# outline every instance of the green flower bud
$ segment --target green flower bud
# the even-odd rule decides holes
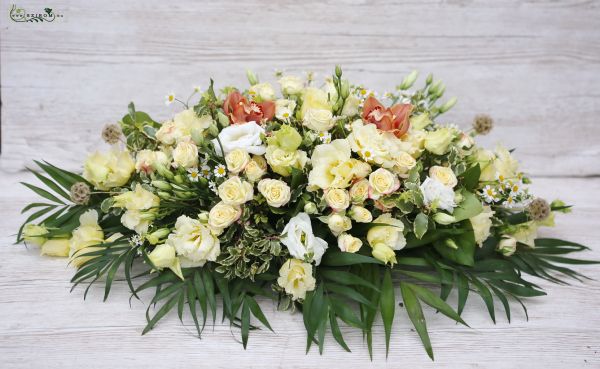
[[[218,111],[217,115],[217,119],[221,127],[225,127],[229,126],[230,122],[229,117],[222,112],[220,111]],[[217,129],[217,133],[218,135],[218,131]],[[211,127],[208,128],[211,129]]]
[[[162,191],[158,191],[157,194],[161,199],[167,200],[171,199],[171,194]]]
[[[172,186],[167,182],[159,180],[155,180],[151,182],[151,185],[156,188],[161,190],[168,191],[172,189]]]
[[[453,216],[445,213],[439,212],[441,213],[436,213],[433,217],[434,221],[439,224],[446,225],[451,224],[456,222],[456,218]]]
[[[155,170],[162,176],[168,179],[173,179],[174,176],[173,173],[162,164],[160,163],[155,163],[154,166],[155,166]]]
[[[177,184],[181,184],[184,183],[184,179],[182,175],[178,174],[176,175],[175,175],[173,179]]]
[[[452,249],[458,249],[458,246],[454,240],[450,238],[448,238],[444,240],[444,244],[448,247]]]
[[[433,81],[433,76],[434,75],[430,74],[426,77],[426,85],[430,85]]]
[[[258,77],[257,76],[252,70],[248,69],[246,71],[246,75],[250,85],[254,85],[259,83]]]
[[[161,228],[147,235],[146,234],[146,239],[150,244],[155,245],[159,243],[163,238],[167,237],[170,233],[170,229],[166,228]]]
[[[341,95],[344,100],[349,96],[349,89],[350,89],[348,80],[343,80],[341,86]]]
[[[308,214],[314,214],[317,212],[317,208],[316,204],[312,202],[309,202],[304,205],[304,212],[306,212]]]
[[[339,78],[341,78],[342,75],[342,71],[341,66],[337,65],[336,64],[335,71],[335,75]]]
[[[444,113],[451,109],[457,102],[457,98],[455,97],[453,97],[440,107],[439,110],[440,113]]]
[[[418,76],[418,71],[414,70],[409,74],[409,75],[404,78],[402,82],[398,87],[399,90],[406,90],[412,87]]]

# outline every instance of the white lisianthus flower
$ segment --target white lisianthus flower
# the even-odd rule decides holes
[[[121,218],[121,223],[129,229],[134,230],[139,234],[145,234],[156,214],[160,203],[160,198],[144,188],[139,184],[137,184],[134,191],[128,191],[114,197],[114,201],[113,206],[126,209]]]
[[[499,252],[500,252],[505,256],[510,256],[514,254],[516,250],[517,246],[517,241],[518,240],[513,237],[509,236],[503,236],[499,243],[497,247]]]
[[[311,291],[315,289],[316,281],[312,274],[312,268],[311,264],[303,262],[302,260],[296,259],[288,259],[282,266],[279,271],[279,277],[277,281],[278,285],[284,289],[286,293],[291,295],[293,300],[304,299],[307,291]]]
[[[129,152],[127,151],[119,151],[114,149],[106,153],[101,153],[97,152],[89,155],[84,164],[83,177],[88,181],[93,184],[95,188],[105,191],[115,187],[121,186],[127,183],[131,175],[135,169],[135,164]]]
[[[313,234],[312,227],[309,215],[305,213],[300,213],[289,220],[282,232],[281,242],[288,248],[289,254],[298,259],[310,261],[314,261],[315,265],[319,265],[322,257],[328,245],[326,241],[318,237]]]
[[[24,241],[28,244],[32,244],[37,246],[41,246],[46,240],[45,235],[49,233],[46,227],[42,225],[42,226],[29,223],[23,228],[22,235]]]
[[[331,111],[326,109],[308,109],[304,114],[303,125],[312,130],[320,132],[327,131],[333,127],[335,123],[333,119],[333,115]]]
[[[353,95],[351,95],[346,98],[344,105],[341,112],[341,115],[347,117],[352,117],[359,114],[359,108],[361,101],[359,98]]]
[[[380,224],[389,224],[389,226],[375,226],[370,229],[367,234],[367,240],[373,249],[372,253],[375,258],[384,262],[385,263],[396,264],[395,250],[400,250],[406,246],[406,240],[403,233],[404,225],[399,219],[392,218],[391,213],[384,213],[374,220],[373,223]]]
[[[278,146],[273,145],[269,145],[266,150],[265,158],[272,170],[276,173],[286,177],[291,175],[291,168],[303,169],[308,160],[306,152],[299,150],[289,151],[282,149]]]
[[[475,152],[473,157],[480,167],[481,172],[479,180],[480,182],[494,181],[496,178],[496,172],[495,161],[496,157],[492,151],[483,149],[479,149]]]
[[[338,236],[338,245],[339,249],[343,252],[355,253],[361,248],[362,244],[361,240],[347,233],[343,233]]]
[[[304,87],[304,83],[300,77],[294,76],[289,75],[281,77],[278,81],[281,88],[281,92],[285,95],[297,95],[301,93]]]
[[[223,202],[219,202],[212,208],[208,214],[208,224],[213,232],[217,234],[221,234],[224,229],[228,227],[240,218],[242,212],[241,207],[233,205],[229,205]]]
[[[373,172],[369,176],[369,198],[377,200],[382,196],[392,193],[397,190],[400,186],[400,182],[397,176],[388,170],[383,168],[380,168]]]
[[[259,192],[263,195],[267,202],[270,206],[278,208],[283,206],[287,204],[290,200],[291,196],[291,190],[289,186],[284,182],[280,180],[270,179],[263,179],[258,182],[257,188]]]
[[[333,188],[335,189],[330,189],[325,192],[324,198],[328,205],[335,211],[341,211],[346,209],[350,204],[350,196],[348,192],[344,189],[339,189]]]
[[[228,170],[233,174],[237,174],[244,170],[250,161],[250,155],[244,150],[239,148],[233,150],[227,154],[226,153],[225,159]]]
[[[348,213],[349,216],[355,221],[361,223],[371,223],[373,219],[371,212],[367,209],[361,206],[357,205],[353,205]]]
[[[50,239],[46,241],[41,245],[40,249],[40,253],[42,256],[65,257],[69,256],[70,248],[70,240],[67,238],[57,238],[53,239]]]
[[[349,194],[351,198],[352,203],[357,204],[362,204],[368,198],[369,192],[369,181],[366,179],[361,179],[353,184],[350,189]]]
[[[491,218],[495,212],[488,206],[484,206],[482,212],[475,216],[469,219],[471,223],[474,233],[476,243],[481,247],[484,241],[489,237],[492,224]]]
[[[136,159],[135,168],[137,172],[143,172],[148,174],[154,172],[156,165],[160,165],[167,166],[169,162],[169,158],[164,152],[160,151],[145,150],[141,150],[136,154]]]
[[[267,171],[267,163],[263,156],[254,155],[245,168],[244,172],[246,177],[249,181],[254,182],[258,181],[261,177],[265,175]]]
[[[448,167],[438,166],[432,166],[429,170],[429,177],[432,178],[449,187],[453,188],[458,184],[457,178],[452,169]]]
[[[494,166],[496,170],[497,174],[507,179],[516,178],[519,164],[517,160],[513,158],[509,150],[502,146],[498,146],[495,151],[496,156],[496,160],[494,162]]]
[[[430,152],[437,155],[442,155],[448,152],[451,143],[455,137],[455,131],[448,127],[443,127],[434,131],[428,132],[425,139],[424,144],[425,148]]]
[[[180,141],[177,145],[173,151],[172,154],[174,165],[176,167],[190,168],[198,166],[198,148],[193,142],[189,141]]]
[[[217,155],[222,156],[219,139],[221,143],[223,152],[226,154],[236,149],[242,149],[251,154],[258,155],[264,155],[266,148],[262,142],[261,137],[265,132],[263,128],[255,122],[247,122],[249,123],[238,124],[234,124],[224,128],[218,135],[219,140],[215,139],[211,141],[215,148]]]
[[[178,113],[174,116],[173,121],[178,130],[182,137],[191,136],[194,132],[201,133],[211,125],[214,121],[211,116],[207,114],[200,117],[197,115],[193,108],[189,108]]]
[[[249,183],[241,180],[239,176],[235,176],[228,179],[218,186],[218,194],[221,199],[225,204],[238,206],[243,204],[253,198],[254,194],[253,186]]]
[[[275,100],[276,96],[275,95],[275,91],[270,83],[257,83],[249,88],[248,92],[251,97],[258,102]]]
[[[285,99],[278,99],[275,103],[276,108],[275,109],[275,117],[279,119],[284,121],[288,121],[293,115],[297,103],[293,100]]]
[[[439,208],[451,212],[456,208],[454,191],[451,187],[447,186],[435,179],[427,177],[420,187],[422,193],[424,198],[424,204],[430,208],[435,209]]]
[[[159,270],[166,268],[171,269],[180,279],[184,279],[181,269],[180,262],[176,255],[176,250],[172,245],[166,244],[162,244],[156,246],[153,251],[148,254],[148,257],[153,265],[155,267]]]
[[[532,248],[536,247],[535,246],[535,240],[538,234],[538,226],[537,222],[528,222],[519,226],[516,232],[512,235],[518,242],[526,245]]]
[[[73,265],[78,268],[92,257],[85,257],[84,255],[90,252],[98,250],[98,247],[89,247],[91,246],[100,244],[104,242],[104,233],[98,222],[98,214],[96,210],[88,210],[79,217],[79,227],[75,229],[72,233],[69,250],[69,254]]]
[[[309,174],[308,181],[309,188],[314,189],[344,188],[349,187],[353,179],[357,177],[357,172],[362,175],[365,169],[364,163],[359,160],[351,159],[351,151],[348,141],[344,139],[337,139],[328,144],[323,144],[316,146],[311,157],[312,169]]]
[[[331,232],[336,236],[342,233],[351,229],[352,227],[352,223],[350,218],[344,215],[337,213],[332,213],[327,219],[327,224]]]
[[[400,151],[397,146],[401,143],[394,135],[377,129],[376,125],[372,124],[365,124],[360,120],[356,120],[351,125],[352,131],[347,138],[353,152],[357,153],[362,159],[369,163],[373,163],[386,168],[392,168],[395,164],[393,154]]]
[[[161,143],[165,145],[171,145],[184,136],[183,132],[178,128],[174,121],[168,121],[163,123],[156,133],[155,135],[157,140]]]
[[[184,267],[195,267],[202,266],[208,261],[215,261],[220,253],[220,245],[219,240],[211,231],[208,225],[202,223],[199,219],[195,219],[182,215],[177,219],[174,232],[169,235],[166,243],[174,247],[179,257],[181,266]]]

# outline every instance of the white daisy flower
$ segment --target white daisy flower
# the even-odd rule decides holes
[[[220,164],[216,166],[214,170],[214,173],[216,177],[223,177],[227,174],[227,170],[225,166],[222,164]]]
[[[350,123],[346,123],[344,126],[345,130],[350,132],[352,131],[352,127]]]
[[[507,208],[511,208],[515,207],[516,203],[514,198],[511,193],[507,198],[502,204],[503,206]]]
[[[506,181],[506,177],[503,175],[497,172],[496,175],[496,180],[501,183],[504,183]]]
[[[188,171],[188,177],[192,182],[196,182],[199,180],[200,174],[197,168],[189,168]]]
[[[318,135],[319,140],[323,143],[327,143],[326,144],[331,142],[331,134],[328,132],[319,132]]]
[[[363,88],[360,88],[358,91],[358,95],[363,99],[365,99],[370,96],[375,97],[377,96],[377,93],[375,91]]]
[[[509,187],[511,195],[512,196],[516,196],[522,193],[523,191],[523,189],[521,183],[511,183],[513,182],[509,183],[510,187]]]
[[[497,193],[495,189],[489,185],[486,185],[483,190],[482,193],[484,200],[488,203],[496,202],[498,200],[497,195]]]
[[[172,104],[175,100],[175,94],[173,93],[169,93],[169,94],[165,96],[165,103],[167,106]]]
[[[143,240],[141,236],[136,234],[137,235],[133,235],[129,240],[130,244],[133,246],[140,246],[143,244]]]
[[[363,149],[358,152],[361,157],[362,158],[367,161],[368,161],[372,160],[373,156],[373,152],[371,149],[367,148]]]
[[[211,175],[211,169],[208,165],[204,164],[201,167],[200,171],[200,175],[205,178],[209,178]]]

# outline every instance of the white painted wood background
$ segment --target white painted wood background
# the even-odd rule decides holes
[[[11,22],[7,14],[11,4],[3,0],[0,6],[0,43],[2,143],[0,166],[0,368],[155,368],[212,367],[300,368],[431,367],[462,368],[563,368],[600,367],[600,284],[596,281],[562,287],[543,283],[550,296],[529,301],[530,321],[515,306],[513,323],[508,325],[497,308],[498,324],[492,325],[479,298],[471,297],[464,316],[472,329],[458,326],[428,310],[428,324],[437,361],[430,363],[402,310],[398,308],[389,359],[385,360],[382,333],[377,335],[374,362],[370,362],[359,331],[343,329],[353,353],[344,353],[329,337],[323,357],[314,350],[304,356],[305,333],[300,316],[277,312],[269,303],[262,304],[276,331],[252,333],[247,352],[242,349],[226,325],[207,330],[202,340],[195,339],[190,321],[182,326],[174,315],[159,324],[152,333],[142,338],[145,304],[136,301],[128,308],[126,286],[118,283],[107,303],[101,303],[101,287],[95,288],[84,303],[81,289],[69,294],[71,271],[62,260],[38,257],[38,250],[12,245],[12,236],[22,219],[18,211],[34,197],[16,183],[33,177],[23,172],[32,159],[43,159],[77,170],[86,153],[99,146],[99,132],[104,123],[118,121],[130,100],[159,120],[175,112],[163,105],[163,96],[170,91],[186,96],[197,83],[205,86],[212,75],[219,86],[244,83],[244,68],[252,68],[264,79],[271,80],[274,67],[297,73],[314,70],[323,78],[338,62],[352,79],[380,91],[392,88],[411,69],[432,72],[447,84],[447,96],[459,96],[459,103],[447,119],[466,128],[475,113],[487,112],[495,117],[497,129],[481,142],[492,146],[497,140],[517,149],[517,156],[536,180],[532,188],[549,199],[559,197],[577,206],[572,215],[559,217],[557,227],[544,233],[581,242],[595,248],[585,256],[600,259],[599,223],[600,215],[600,100],[600,4],[596,1],[302,1],[221,1],[199,2],[130,1],[126,2],[45,0],[17,2],[31,12],[50,7],[65,16],[52,23],[28,24]],[[600,279],[600,267],[580,267],[581,271]]]

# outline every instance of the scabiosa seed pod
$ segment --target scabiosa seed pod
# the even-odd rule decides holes
[[[91,192],[90,188],[86,183],[82,182],[77,182],[71,186],[70,191],[70,197],[73,202],[78,205],[86,205],[89,201]]]
[[[106,143],[110,144],[114,144],[118,143],[121,137],[122,133],[120,126],[117,124],[107,124],[102,131],[102,138]]]
[[[493,122],[492,118],[488,115],[482,114],[480,114],[475,116],[473,123],[473,128],[477,134],[485,135],[487,134],[492,130],[493,126]]]
[[[546,219],[550,214],[551,210],[550,206],[547,201],[541,198],[537,198],[530,202],[528,207],[528,211],[532,219],[536,221],[540,221]]]

